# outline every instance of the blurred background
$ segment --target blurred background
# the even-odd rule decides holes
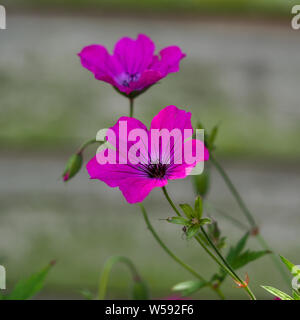
[[[95,80],[90,72],[82,68],[76,54],[86,45],[99,42],[112,50],[114,43],[123,36],[135,37],[139,33],[145,33],[155,41],[158,50],[169,45],[179,45],[188,57],[181,62],[181,72],[169,76],[136,100],[135,116],[147,124],[162,107],[173,104],[192,112],[194,124],[199,120],[209,129],[216,124],[220,125],[217,154],[253,212],[265,237],[273,249],[300,265],[299,243],[300,137],[299,81],[300,77],[300,32],[291,29],[291,7],[297,2],[284,0],[104,0],[44,0],[2,1],[7,11],[7,30],[0,30],[0,92],[1,96],[0,113],[0,263],[6,267],[9,289],[19,279],[39,269],[53,259],[58,260],[39,298],[81,299],[80,289],[96,290],[101,268],[108,257],[115,254],[125,255],[132,259],[149,285],[153,298],[168,297],[174,284],[192,278],[189,274],[171,261],[156,243],[147,229],[137,206],[127,204],[118,190],[108,188],[103,183],[89,180],[85,169],[66,185],[61,182],[61,175],[66,161],[82,142],[93,137],[100,128],[109,127],[122,115],[128,115],[128,101],[106,84]],[[145,202],[152,222],[161,236],[175,252],[208,278],[216,268],[202,250],[192,241],[184,241],[180,228],[158,220],[173,215],[160,190],[154,190]],[[288,290],[269,258],[265,257],[241,270],[240,274],[249,273],[251,286],[258,298],[272,298],[258,286],[262,284]],[[212,170],[210,201],[234,217],[245,222],[235,202],[217,172]],[[123,266],[117,266],[110,281],[108,297],[127,299],[128,295],[129,273]],[[169,193],[178,202],[193,202],[194,192],[189,178],[169,184]],[[241,237],[244,231],[237,228],[216,211],[213,216],[228,239],[229,244]],[[223,289],[232,300],[248,298],[228,279]],[[216,298],[209,290],[203,290],[192,297],[202,299]],[[90,146],[85,158],[89,159],[96,150]],[[256,240],[251,239],[248,246],[257,248]]]

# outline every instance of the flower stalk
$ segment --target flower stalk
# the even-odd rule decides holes
[[[130,109],[129,116],[132,117],[133,117],[134,111],[134,98],[129,97],[131,98],[129,98]]]
[[[217,293],[217,294],[222,300],[224,299],[224,295],[223,294],[219,288],[215,287],[210,283],[205,280],[199,273],[195,271],[192,267],[185,263],[172,252],[161,239],[156,232],[153,227],[148,217],[147,212],[145,208],[142,203],[140,203],[140,207],[143,214],[144,219],[147,226],[150,231],[155,239],[165,252],[175,261],[198,279],[206,283],[206,286],[208,286]]]
[[[132,264],[131,260],[126,257],[122,256],[111,256],[106,262],[104,266],[103,271],[100,278],[98,292],[98,297],[97,295],[98,300],[104,300],[106,295],[108,282],[109,281],[109,277],[112,269],[115,264],[120,262],[125,264],[129,269],[135,282],[141,281],[141,279],[137,270],[133,263]]]
[[[233,196],[237,202],[241,210],[245,216],[253,232],[252,233],[260,244],[262,248],[271,252],[273,252],[272,251],[266,241],[258,231],[258,227],[253,216],[248,208],[226,172],[220,164],[214,157],[212,153],[210,153],[210,160],[217,170],[223,179]],[[290,285],[290,280],[288,275],[282,265],[280,260],[276,254],[271,253],[271,257],[274,264],[287,284]]]
[[[216,253],[217,255],[221,260],[222,261],[219,261],[203,242],[200,237],[196,236],[195,237],[196,240],[203,248],[209,255],[225,272],[229,274],[229,275],[234,281],[242,283],[244,283],[227,262],[220,252],[208,236],[203,227],[201,227],[201,230],[208,241]],[[170,197],[165,186],[162,189],[165,196],[167,200],[175,212],[178,216],[182,216],[181,214]],[[247,286],[243,287],[249,296],[250,296],[251,300],[256,300],[256,299],[250,288]]]

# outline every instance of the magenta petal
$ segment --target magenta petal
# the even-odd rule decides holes
[[[142,90],[157,82],[162,78],[162,74],[158,71],[150,70],[148,70],[143,72],[140,78],[137,82],[132,82],[130,88],[133,91],[137,91]]]
[[[120,189],[122,192],[128,203],[134,203],[141,202],[146,198],[153,188],[166,186],[165,185],[168,183],[166,179],[161,180],[161,179],[139,178],[139,177],[132,179],[133,178],[127,179],[120,185]]]
[[[197,163],[207,161],[209,158],[209,153],[203,142],[194,139],[190,139],[190,140],[184,142],[184,150],[182,153],[183,155],[190,150],[191,150],[190,155],[194,157],[195,157],[194,161],[192,157],[188,163],[186,161],[188,157],[183,156],[181,165],[179,164],[174,163],[174,159],[173,158],[173,162],[167,172],[167,179],[173,180],[176,179],[180,179],[184,178],[188,175],[189,175],[192,170],[196,165]],[[198,146],[200,155],[196,153],[196,145]],[[190,149],[187,148],[189,145]]]
[[[126,149],[129,149],[131,145],[135,143],[135,141],[128,141],[128,137],[131,131],[135,129],[140,129],[144,131],[148,134],[148,130],[146,126],[140,121],[138,119],[122,116],[124,117],[120,117],[116,124],[112,127],[110,128],[115,132],[116,138],[116,146],[119,147],[119,143],[120,141],[124,143],[126,140],[127,142],[128,148]],[[119,129],[124,127],[125,123],[128,131],[124,132],[123,131]],[[147,142],[145,141],[145,143],[149,143]],[[114,142],[109,141],[112,143]]]
[[[134,40],[128,37],[125,37],[118,41],[115,47],[114,51],[114,55],[118,60],[123,67],[125,72],[129,73],[130,75],[138,73],[141,74],[150,64],[152,60],[155,46],[151,39],[145,35],[141,34]]]
[[[105,182],[108,186],[112,187],[116,187],[120,185],[120,183],[129,177],[134,177],[139,172],[134,168],[124,164],[99,164],[95,155],[87,164],[86,167],[91,179],[97,179]]]
[[[160,51],[160,53],[161,59],[155,59],[153,65],[153,69],[158,70],[165,76],[170,73],[177,72],[179,71],[179,66],[181,59],[182,59],[187,55],[183,53],[179,47],[175,46],[169,46]]]
[[[184,110],[179,110],[176,106],[172,105],[170,105],[161,110],[153,119],[151,123],[151,129],[167,129],[171,131],[176,128],[181,130],[183,136],[184,130],[184,129],[188,129],[193,130],[193,128],[191,124],[191,113]],[[191,130],[191,134],[185,136],[186,139],[192,135],[192,131]]]
[[[105,81],[114,84],[113,77],[112,77],[110,57],[105,47],[98,45],[89,45],[91,46],[84,47],[80,53],[78,54],[81,60],[81,65],[93,73],[97,79]]]
[[[167,180],[156,179],[152,179],[145,177],[139,176],[140,172],[137,167],[127,165],[113,164],[108,164],[100,165],[97,161],[96,157],[93,157],[88,163],[86,167],[91,179],[97,179],[105,182],[108,186],[113,187],[119,187],[127,201],[130,203],[142,202],[147,196],[153,188],[165,186],[167,184]]]

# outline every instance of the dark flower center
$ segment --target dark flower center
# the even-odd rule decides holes
[[[163,178],[165,176],[168,166],[167,164],[157,163],[159,164],[149,164],[147,167],[147,173],[150,178]]]
[[[140,74],[139,73],[129,74],[127,71],[126,74],[125,79],[122,80],[122,85],[126,87],[129,87],[130,83],[133,82],[137,82],[139,80],[140,76]]]

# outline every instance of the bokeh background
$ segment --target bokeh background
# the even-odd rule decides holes
[[[106,259],[113,254],[122,254],[132,259],[149,285],[152,297],[158,298],[170,295],[173,284],[193,278],[171,261],[156,243],[147,229],[137,206],[127,204],[118,190],[110,189],[100,182],[90,182],[85,169],[68,184],[61,183],[61,175],[65,162],[82,142],[93,137],[99,129],[113,124],[119,116],[128,114],[128,101],[117,93],[108,85],[95,80],[91,74],[81,67],[77,54],[83,46],[93,43],[101,43],[111,50],[118,39],[126,35],[134,37],[140,32],[151,36],[159,49],[169,45],[179,45],[187,55],[179,73],[171,75],[136,100],[135,115],[147,124],[162,107],[173,104],[192,112],[194,124],[199,120],[209,128],[220,123],[217,154],[253,212],[265,237],[274,249],[295,263],[300,264],[299,244],[300,136],[299,82],[300,76],[300,32],[290,29],[291,8],[295,1],[279,0],[172,0],[122,0],[2,1],[7,10],[7,30],[0,32],[0,148],[0,263],[6,266],[9,289],[19,279],[39,269],[53,258],[58,261],[50,276],[40,298],[82,298],[79,291],[83,289],[96,290],[101,269]],[[202,250],[192,241],[184,240],[180,228],[158,220],[173,215],[160,190],[154,190],[146,202],[151,220],[163,238],[176,253],[192,265],[207,278],[216,268]],[[267,256],[240,271],[249,273],[252,288],[259,298],[272,298],[259,285],[272,285],[283,290],[288,290]],[[213,169],[209,200],[217,207],[244,222],[242,215],[219,175]],[[123,266],[117,266],[113,272],[108,293],[109,298],[128,298],[129,274]],[[193,202],[194,192],[189,178],[170,183],[169,192],[177,202]],[[244,231],[234,227],[220,212],[213,213],[229,243],[241,237]],[[247,297],[227,279],[224,290],[231,299],[242,299]],[[209,290],[203,290],[192,297],[203,299],[216,298]],[[92,146],[86,154],[86,160],[96,151]],[[258,247],[252,238],[248,245],[253,248]]]

